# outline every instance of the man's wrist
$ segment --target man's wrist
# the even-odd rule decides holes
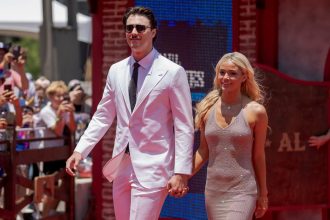
[[[187,174],[175,173],[174,176],[178,176],[184,180],[188,180],[190,176],[190,175]]]
[[[174,173],[174,175],[179,175],[185,177],[189,177],[190,175],[191,174],[179,173]]]

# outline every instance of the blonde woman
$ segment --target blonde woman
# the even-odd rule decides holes
[[[37,134],[37,136],[50,137],[60,137],[69,133],[74,133],[76,128],[74,117],[74,108],[73,104],[69,101],[68,88],[66,84],[62,81],[52,81],[46,90],[46,94],[49,101],[46,106],[43,107],[40,112],[40,121],[36,123],[38,127],[44,127],[48,128],[44,132],[44,134]],[[44,174],[51,174],[65,167],[65,160],[58,160],[56,161],[52,161],[44,162],[43,170],[42,170]],[[48,196],[44,200],[43,213],[42,211],[44,217],[56,212],[56,210],[59,200]],[[58,147],[64,145],[64,140],[60,139],[58,140],[48,140],[43,142],[40,147]]]
[[[75,131],[76,125],[74,119],[74,107],[69,98],[68,93],[68,88],[66,84],[62,81],[53,81],[46,90],[46,94],[49,101],[47,105],[40,110],[40,116],[42,125],[39,126],[44,126],[48,128],[47,132],[48,132],[46,136],[49,137],[62,136],[66,125],[71,133]],[[47,144],[47,147],[51,147],[55,145],[52,145]],[[62,146],[60,145],[56,145],[54,146]]]
[[[268,207],[267,189],[266,182],[266,170],[264,146],[265,142],[268,123],[268,119],[266,111],[262,104],[263,98],[260,88],[254,77],[254,70],[246,57],[242,54],[237,52],[233,52],[224,55],[217,64],[215,69],[216,75],[214,81],[214,89],[197,105],[195,121],[196,128],[200,130],[200,145],[194,156],[194,166],[193,175],[197,172],[208,159],[207,178],[205,189],[206,209],[207,209],[208,219],[224,219],[247,220],[252,219],[253,215],[258,218],[262,217],[265,213]]]

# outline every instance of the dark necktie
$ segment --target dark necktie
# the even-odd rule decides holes
[[[129,84],[129,96],[131,108],[131,112],[134,109],[136,102],[137,84],[138,74],[139,63],[135,62],[137,63],[134,63],[134,67],[132,77]]]
[[[134,67],[133,72],[129,85],[128,90],[129,88],[129,96],[131,108],[131,110],[132,112],[134,108],[136,103],[136,97],[137,85],[138,73],[139,63],[135,62],[137,63],[134,63]],[[125,153],[129,154],[129,144],[127,144],[126,148]]]

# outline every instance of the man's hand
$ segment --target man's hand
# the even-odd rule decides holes
[[[73,152],[73,153],[68,159],[66,162],[66,172],[71,176],[75,176],[75,172],[77,169],[77,167],[79,163],[82,158],[82,155],[81,154],[77,152]]]
[[[189,175],[181,174],[174,174],[176,175],[172,176],[170,180],[168,181],[167,188],[170,195],[175,197],[178,198],[183,196],[187,193],[189,189],[187,185]]]

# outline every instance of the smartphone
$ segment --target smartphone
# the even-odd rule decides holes
[[[12,91],[12,85],[10,84],[5,84],[4,86],[4,90]]]
[[[70,97],[67,93],[65,96],[64,94],[63,101],[71,102],[70,101]]]

